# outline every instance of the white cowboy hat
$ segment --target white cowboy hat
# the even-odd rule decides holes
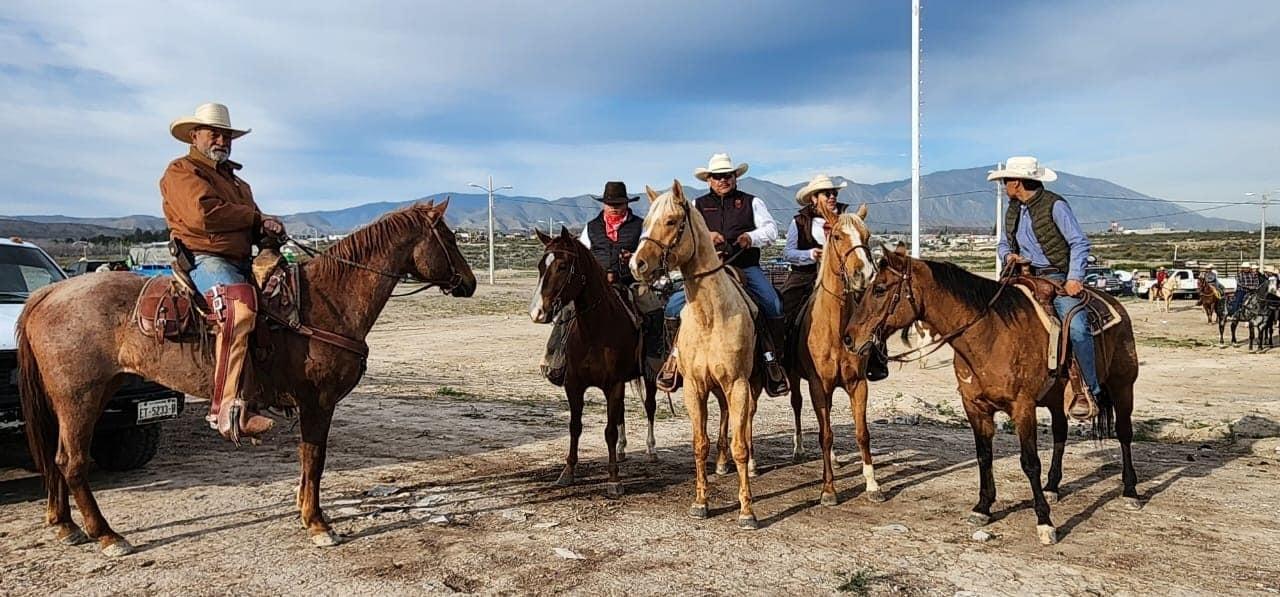
[[[848,186],[848,182],[846,181],[836,184],[828,175],[817,175],[810,180],[808,184],[796,192],[796,200],[799,205],[804,206],[810,205],[810,197],[818,191],[827,190],[842,189]]]
[[[1050,169],[1040,166],[1036,158],[1029,156],[1015,156],[1008,159],[1003,168],[995,170],[989,172],[987,180],[992,181],[1003,179],[1026,179],[1044,182],[1051,182],[1057,179],[1057,173]]]
[[[746,173],[749,167],[747,163],[744,163],[734,166],[730,156],[726,153],[718,153],[711,156],[707,168],[696,168],[693,175],[699,180],[706,181],[710,174],[733,172],[739,177]]]
[[[1262,268],[1264,272],[1270,274],[1276,274],[1280,272],[1274,265],[1266,265]]]
[[[1240,269],[1248,269],[1254,267],[1251,263],[1246,261],[1247,262],[1243,262],[1239,265]]]
[[[181,117],[173,121],[170,126],[170,131],[173,137],[183,143],[191,144],[190,131],[199,126],[204,126],[222,129],[230,131],[232,140],[249,133],[251,129],[237,129],[232,127],[228,109],[225,105],[217,103],[205,103],[196,108],[193,116],[187,117]]]

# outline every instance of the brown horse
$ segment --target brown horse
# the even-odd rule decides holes
[[[99,543],[105,556],[121,556],[133,551],[129,543],[109,526],[99,509],[87,480],[87,455],[96,421],[126,373],[137,374],[193,396],[211,396],[213,364],[210,353],[191,344],[159,343],[141,333],[131,314],[145,278],[121,272],[80,276],[42,288],[31,297],[17,325],[22,399],[28,442],[48,492],[46,522],[57,529],[58,538],[69,545],[86,541],[85,532]],[[400,279],[407,274],[431,283],[456,296],[471,296],[476,281],[443,218],[446,203],[415,205],[390,214],[342,240],[322,256],[303,265],[300,277],[301,318],[304,325],[360,340],[366,336]],[[356,385],[366,368],[365,358],[353,352],[282,329],[270,331],[265,360],[255,362],[247,383],[262,406],[296,408],[300,419],[301,478],[297,498],[302,523],[317,546],[332,546],[338,542],[320,508],[319,492],[332,416],[337,403]],[[69,515],[68,489],[75,499],[84,520],[83,533]]]
[[[646,187],[651,207],[645,218],[641,243],[629,264],[636,279],[650,282],[662,274],[678,268],[683,276],[687,302],[682,312],[682,327],[674,343],[679,367],[684,377],[684,401],[692,423],[696,481],[696,497],[689,511],[691,517],[704,518],[708,516],[706,468],[709,445],[706,426],[708,393],[714,393],[721,404],[722,416],[727,405],[732,427],[731,450],[739,478],[739,526],[748,529],[759,528],[753,511],[749,477],[752,460],[752,424],[762,383],[762,372],[755,370],[755,330],[751,305],[744,290],[731,279],[715,250],[705,220],[684,193],[678,179],[671,190],[660,195]]]
[[[633,325],[631,316],[618,293],[611,288],[604,270],[585,246],[562,228],[561,234],[553,238],[538,231],[537,236],[546,249],[538,264],[539,278],[531,299],[530,316],[535,323],[550,323],[567,304],[575,306],[564,337],[564,351],[566,366],[564,387],[570,408],[570,441],[565,467],[556,483],[566,487],[574,482],[586,388],[595,387],[604,392],[607,406],[605,437],[609,452],[609,494],[619,496],[623,491],[618,472],[618,462],[625,459],[624,412],[625,387],[628,381],[644,378],[644,403],[648,422],[647,455],[651,461],[657,459],[653,429],[656,406],[656,387],[652,375],[644,375],[642,364],[642,330]]]
[[[879,262],[879,271],[847,328],[846,346],[883,351],[886,334],[922,319],[954,349],[954,368],[963,404],[975,437],[981,484],[980,497],[969,518],[972,524],[986,525],[996,493],[992,465],[992,439],[995,431],[994,412],[1006,412],[1016,426],[1021,448],[1021,466],[1031,485],[1039,538],[1043,544],[1056,543],[1056,530],[1051,521],[1049,502],[1057,500],[1062,472],[1061,463],[1067,432],[1062,382],[1048,377],[1048,334],[1032,303],[1022,292],[966,271],[955,265],[889,254]],[[1131,321],[1116,299],[1103,293],[1095,293],[1092,299],[1108,301],[1122,316],[1122,321],[1095,337],[1098,376],[1105,392],[1098,398],[1099,414],[1094,423],[1099,435],[1109,435],[1113,427],[1121,446],[1123,495],[1129,508],[1141,508],[1131,456],[1133,385],[1139,372]],[[1041,467],[1037,447],[1036,405],[1047,407],[1052,415],[1053,457],[1045,487],[1041,488]]]
[[[1216,317],[1220,320],[1224,313],[1223,301],[1221,296],[1213,285],[1206,283],[1202,278],[1198,283],[1198,288],[1199,296],[1197,305],[1204,309],[1208,323],[1213,323]]]
[[[801,312],[795,365],[791,369],[791,389],[796,420],[796,446],[799,447],[799,380],[801,376],[808,382],[810,398],[818,421],[820,450],[823,458],[823,482],[820,504],[830,506],[838,503],[834,482],[834,442],[831,419],[832,399],[836,388],[843,388],[849,396],[856,429],[856,437],[862,456],[865,494],[870,501],[881,502],[884,498],[875,479],[866,417],[868,384],[864,374],[865,358],[841,347],[845,324],[874,273],[868,246],[870,233],[865,223],[868,207],[864,204],[853,214],[836,215],[822,202],[818,202],[818,209],[825,221],[833,223],[822,255],[816,288],[807,308]]]

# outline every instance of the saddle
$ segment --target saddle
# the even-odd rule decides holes
[[[1052,300],[1067,293],[1061,284],[1044,278],[1031,276],[1017,276],[1009,284],[1024,293],[1037,308],[1037,314],[1048,332],[1048,345],[1049,362],[1055,370],[1060,371],[1064,368],[1069,349],[1069,334],[1063,333],[1063,323],[1058,317]],[[1103,298],[1105,294],[1100,290],[1086,286],[1082,306],[1075,309],[1085,309],[1086,319],[1091,335],[1095,336],[1121,322],[1121,316],[1109,302]]]

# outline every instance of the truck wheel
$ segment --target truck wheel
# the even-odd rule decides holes
[[[101,468],[112,471],[125,471],[139,468],[147,464],[157,453],[160,436],[160,425],[153,424],[95,433],[90,452],[92,457]]]

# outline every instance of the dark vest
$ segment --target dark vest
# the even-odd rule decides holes
[[[630,284],[634,282],[629,266],[621,256],[621,251],[635,252],[638,246],[643,226],[643,220],[631,212],[619,228],[617,242],[610,240],[606,233],[603,212],[587,224],[587,232],[590,243],[590,250],[600,265],[608,272],[613,272],[618,283]]]
[[[1070,246],[1054,221],[1052,212],[1055,203],[1064,200],[1061,196],[1046,189],[1041,189],[1027,205],[1034,234],[1050,264],[1065,273],[1069,271],[1070,261]],[[1011,251],[1015,253],[1021,253],[1016,237],[1021,211],[1021,202],[1012,199],[1006,212],[1006,231],[1007,241]]]
[[[812,233],[812,222],[815,217],[819,217],[813,205],[809,205],[799,210],[794,218],[797,228],[797,250],[809,250],[821,247]],[[805,272],[817,272],[817,263],[802,265],[793,264],[789,267],[792,271]],[[843,214],[848,207],[848,204],[836,203],[836,214]]]
[[[729,254],[737,253],[736,240],[741,234],[755,230],[756,226],[754,221],[753,196],[736,189],[722,199],[710,192],[696,199],[695,204],[705,221],[710,231],[720,233],[728,245]],[[739,267],[759,266],[761,250],[757,247],[752,247],[740,252],[729,264]]]

